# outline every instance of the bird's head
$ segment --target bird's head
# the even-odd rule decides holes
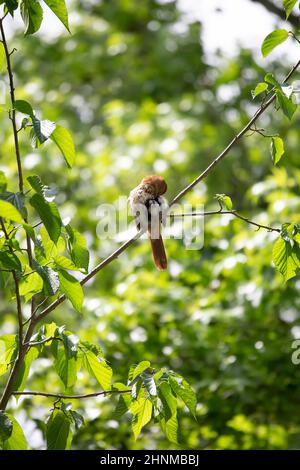
[[[155,175],[150,175],[152,176],[147,176],[142,180],[141,185],[146,186],[147,188],[147,192],[153,193],[152,194],[154,198],[155,198],[164,194],[167,190],[167,184],[163,177]]]

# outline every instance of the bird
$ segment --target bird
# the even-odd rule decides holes
[[[136,218],[136,223],[139,230],[147,230],[150,239],[152,252],[155,266],[159,271],[163,271],[167,269],[167,258],[161,233],[161,224],[165,225],[167,213],[169,207],[167,201],[162,195],[166,193],[167,189],[167,184],[165,180],[162,176],[154,175],[150,175],[143,178],[140,184],[131,191],[128,199],[130,206],[132,215]]]

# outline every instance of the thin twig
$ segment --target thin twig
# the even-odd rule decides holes
[[[3,20],[5,17],[0,20],[0,27],[2,42],[4,49],[6,59],[7,69],[9,81],[11,102],[12,108],[9,115],[12,123],[14,138],[16,156],[18,168],[19,188],[20,192],[23,192],[23,185],[24,187],[23,179],[23,175],[21,159],[18,139],[17,132],[16,120],[15,101],[15,92],[14,81],[11,63],[10,56],[6,39],[6,37],[3,25]]]
[[[14,80],[11,62],[11,55],[9,51],[3,24],[3,22],[7,15],[7,13],[0,19],[0,30],[6,61],[9,83],[11,103],[11,110],[9,111],[9,115],[12,125],[14,140],[15,151],[18,173],[19,191],[23,193],[24,186],[22,165],[20,151],[16,119],[15,100],[15,93]],[[18,322],[18,329],[19,343],[17,359],[13,366],[0,401],[0,409],[4,410],[6,407],[9,399],[12,394],[15,381],[23,365],[28,346],[24,346],[23,341],[23,324],[21,300],[19,290],[19,282],[15,271],[13,271],[13,275],[15,286],[15,291],[17,304]],[[26,233],[27,254],[30,267],[33,268],[33,263],[31,241],[29,235]],[[34,309],[34,300],[32,297],[31,302],[31,313]],[[4,233],[6,233],[6,237],[8,237],[3,222]],[[30,331],[34,331],[34,324],[30,330]],[[25,216],[23,221],[27,222],[27,218]]]
[[[236,144],[247,132],[268,107],[274,102],[276,98],[276,94],[273,94],[256,112],[249,122],[244,127],[231,141],[228,145],[212,162],[198,177],[187,186],[175,197],[171,203],[172,205],[178,202],[195,186],[207,176],[211,171],[230,151]],[[300,65],[300,59],[287,75],[283,81],[283,83],[286,83]]]
[[[18,170],[19,190],[22,194],[24,188],[23,173],[18,136],[18,132],[16,118],[15,101],[15,93],[14,78],[12,70],[11,59],[11,55],[15,50],[14,48],[10,54],[3,25],[3,21],[6,16],[5,14],[4,16],[0,21],[0,28],[3,46],[4,48],[8,75],[9,79],[9,83],[11,103],[12,108],[9,112],[9,116],[12,123],[13,132],[16,158]],[[30,237],[26,232],[26,240],[27,252],[29,265],[32,269],[33,265],[33,260],[31,242]],[[32,297],[31,302],[31,313],[34,309],[34,297]],[[24,217],[26,223],[28,218]]]
[[[50,341],[55,340],[62,341],[61,338],[57,337],[50,336],[50,337],[43,339],[45,340],[37,341],[30,341],[26,343],[23,344],[30,347],[42,345]]]
[[[14,363],[3,393],[0,404],[0,410],[4,410],[6,407],[9,399],[12,394],[15,381],[20,371],[23,364],[24,359],[26,352],[26,348],[23,344],[23,320],[21,299],[19,289],[19,281],[15,270],[13,270],[12,273],[14,281],[16,298],[17,307],[18,329],[19,346],[18,350],[18,354],[16,359]],[[2,218],[0,218],[1,227],[6,239],[9,240],[9,238],[4,222]],[[11,253],[13,248],[9,247]]]
[[[281,231],[280,229],[260,224],[249,219],[243,216],[236,211],[234,210],[228,211],[230,210],[217,210],[219,211],[197,212],[188,213],[176,214],[170,214],[171,219],[172,218],[189,217],[204,216],[208,216],[218,214],[225,214],[232,215],[246,222],[247,223],[266,230],[270,232],[273,231],[280,233]]]
[[[252,136],[254,133],[258,133],[259,134],[265,138],[270,138],[275,137],[279,134],[266,134],[264,131],[264,129],[259,129],[255,127],[254,128],[250,128],[251,134],[248,134],[248,136]]]
[[[289,31],[289,34],[295,39],[298,44],[300,44],[300,41],[295,34],[291,31]]]
[[[259,230],[261,228],[266,230],[270,232],[274,232],[281,233],[281,229],[276,228],[260,224],[249,219],[243,216],[236,212],[234,212],[231,214],[249,224],[256,226]]]
[[[15,270],[12,270],[12,273],[14,281],[15,286],[15,290],[17,305],[17,311],[19,330],[18,334],[20,347],[21,347],[23,340],[23,323],[22,310],[21,299],[19,291],[19,281]],[[0,221],[2,230],[7,241],[9,240],[9,236],[8,234],[2,217],[1,216]],[[12,254],[12,249],[9,245],[9,249]]]
[[[44,305],[49,298],[49,296],[45,297],[35,308],[35,309],[32,314],[23,324],[24,325],[26,325],[35,315],[39,309],[40,308]]]
[[[137,239],[141,237],[144,231],[139,231],[130,239],[124,243],[110,255],[93,269],[90,273],[85,276],[80,282],[81,286],[85,284],[91,279],[101,270],[108,265],[114,260],[119,257],[121,253],[122,253]],[[38,317],[36,317],[35,322],[38,323],[66,299],[66,297],[64,294],[60,296],[42,311]]]
[[[10,56],[13,55],[14,52],[17,52],[17,49],[15,48],[13,48],[9,54]]]
[[[24,278],[37,272],[37,270],[34,270],[33,268],[33,270],[26,273],[22,274],[22,278]],[[43,263],[43,267],[47,266],[53,262],[51,261],[48,262],[44,264]]]
[[[100,396],[106,396],[112,394],[116,394],[131,393],[132,389],[127,389],[129,390],[113,390],[97,392],[92,393],[88,394],[78,395],[64,395],[59,393],[55,394],[56,393],[37,392],[33,391],[13,392],[13,395],[18,396],[39,396],[51,398],[64,399],[81,399],[92,398]]]
[[[36,224],[32,225],[32,228],[35,228],[42,224],[42,221],[37,222]]]
[[[3,25],[3,21],[6,15],[0,20],[0,29],[5,55],[6,60],[9,83],[11,103],[12,108],[9,113],[12,124],[14,138],[15,150],[17,165],[18,169],[19,187],[19,191],[23,194],[24,185],[22,164],[21,159],[19,142],[18,137],[18,132],[16,120],[15,99],[15,93],[14,78],[12,70],[11,59],[11,54],[8,49],[8,46],[4,29]],[[32,253],[30,237],[26,233],[26,241],[27,245],[28,259],[30,267],[32,267]],[[27,222],[26,218],[23,219]]]
[[[1,19],[2,22],[4,19],[5,19],[9,12],[7,11]],[[2,41],[1,40],[1,42],[2,42]]]

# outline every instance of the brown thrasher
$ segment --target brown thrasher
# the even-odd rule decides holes
[[[129,199],[132,215],[136,217],[136,220],[138,229],[148,230],[153,256],[154,262],[158,270],[167,270],[167,259],[163,241],[161,234],[161,223],[165,224],[168,207],[167,201],[162,196],[167,190],[167,185],[163,177],[154,175],[144,177],[139,185],[130,192]]]

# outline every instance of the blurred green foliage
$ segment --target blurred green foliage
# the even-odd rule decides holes
[[[24,39],[22,31],[17,31],[10,43],[19,50],[13,57],[17,83],[17,100],[28,100],[44,117],[72,129],[77,149],[77,160],[72,170],[67,170],[61,156],[53,143],[32,151],[27,132],[21,133],[22,155],[26,175],[39,174],[45,184],[58,190],[56,201],[63,217],[71,217],[73,226],[85,235],[92,253],[92,264],[108,255],[119,243],[97,237],[100,204],[115,202],[120,195],[127,195],[145,174],[160,173],[167,179],[169,199],[200,173],[248,120],[254,109],[251,91],[268,71],[281,78],[285,75],[284,60],[271,63],[270,70],[264,70],[256,63],[250,50],[243,50],[233,59],[221,58],[214,67],[208,64],[201,45],[201,23],[184,23],[175,2],[124,0],[107,1],[75,0],[71,3],[70,34],[65,33],[54,39],[31,36]],[[74,331],[83,339],[100,345],[114,372],[114,380],[123,381],[131,364],[148,359],[154,367],[166,366],[183,375],[198,393],[197,421],[182,407],[179,414],[180,444],[184,449],[278,449],[300,447],[300,419],[297,412],[300,392],[300,368],[291,362],[293,338],[299,337],[299,277],[284,285],[271,263],[274,235],[224,215],[205,219],[205,242],[203,250],[186,250],[181,240],[166,240],[170,267],[168,272],[158,274],[153,265],[148,244],[145,240],[137,242],[86,286],[83,314],[76,313],[69,302],[58,307],[49,319]],[[299,193],[300,173],[298,132],[299,114],[295,114],[292,125],[282,114],[269,110],[260,122],[270,133],[277,133],[285,140],[285,154],[276,168],[272,164],[269,139],[256,134],[242,140],[207,179],[186,196],[185,201],[193,205],[202,204],[209,210],[218,209],[214,194],[223,192],[231,197],[234,207],[250,218],[276,227],[287,221],[299,224]],[[86,400],[73,405],[86,417],[86,425],[79,430],[73,442],[75,449],[174,449],[155,424],[146,427],[138,440],[134,442],[128,418],[115,419],[113,413],[117,401],[114,397]],[[44,398],[32,397],[11,405],[20,423],[26,421],[24,431],[32,447],[42,446],[40,436],[51,404]],[[0,168],[10,180],[9,190],[17,191],[16,168],[10,124],[4,111],[0,116]],[[52,392],[64,389],[48,359],[34,361],[26,389]],[[8,290],[1,287],[0,320],[2,333],[14,333],[16,328],[15,308]],[[75,392],[94,392],[97,388],[96,382],[82,374]]]

